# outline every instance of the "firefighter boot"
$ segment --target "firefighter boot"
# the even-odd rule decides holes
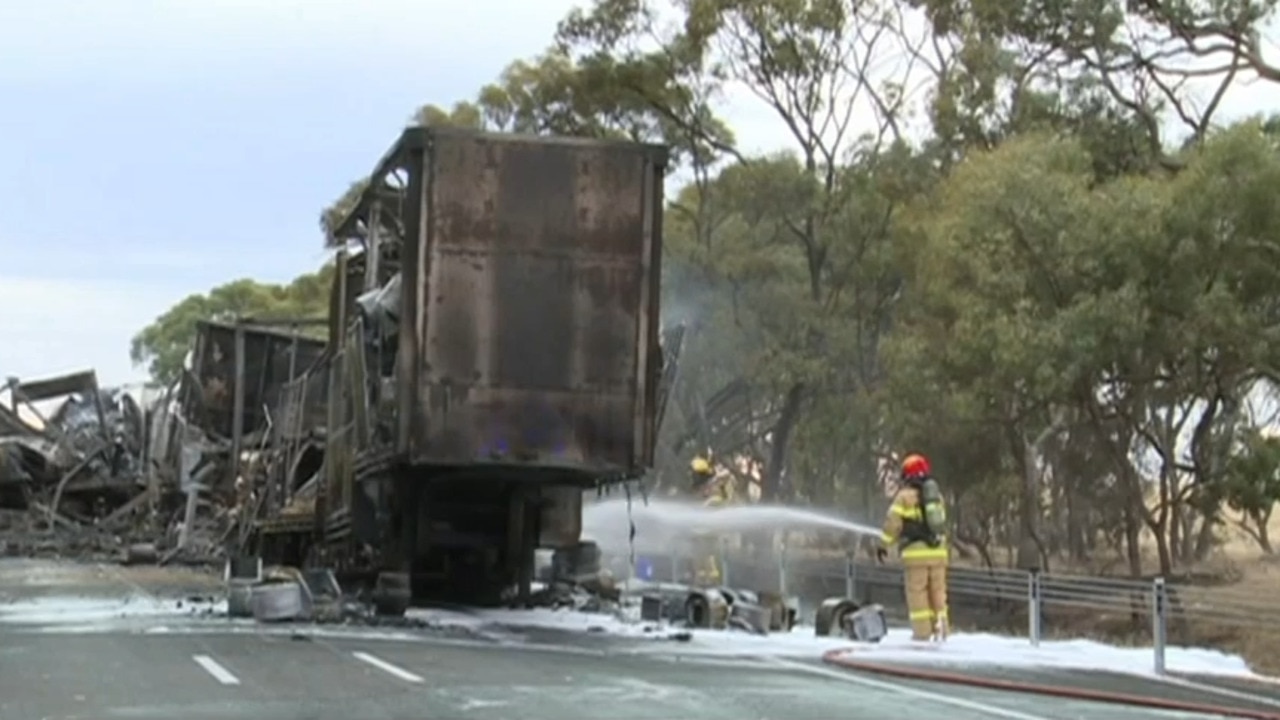
[[[933,612],[934,625],[933,632],[933,639],[937,642],[945,641],[949,633],[949,622],[947,580],[947,565],[939,564],[930,567],[928,571],[928,599],[930,608]]]

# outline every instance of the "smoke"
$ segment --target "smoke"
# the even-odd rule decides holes
[[[668,261],[663,268],[662,278],[660,323],[664,330],[682,324],[693,328],[711,315],[715,292],[714,284],[707,282],[704,271],[687,263]]]

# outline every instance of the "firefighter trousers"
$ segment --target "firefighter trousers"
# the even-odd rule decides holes
[[[718,537],[698,537],[694,544],[694,584],[700,587],[714,587],[720,585],[723,579],[719,560],[720,542]]]
[[[907,561],[904,565],[905,592],[913,640],[929,640],[936,633],[940,639],[945,639],[949,627],[947,579],[947,561],[939,559]]]
[[[722,581],[722,575],[719,564],[718,558],[713,554],[708,554],[698,558],[695,570],[695,585],[702,587],[714,587],[720,585]]]

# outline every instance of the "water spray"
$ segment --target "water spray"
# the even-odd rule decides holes
[[[683,540],[700,532],[749,532],[753,530],[832,530],[863,535],[879,535],[880,528],[849,521],[837,516],[800,508],[771,505],[755,505],[708,508],[699,503],[655,499],[651,501],[647,499],[642,507],[636,507],[628,500],[624,503],[606,501],[583,509],[584,533],[594,539],[603,550],[616,556],[627,553],[634,572],[636,552],[666,552],[677,540]],[[623,523],[624,516],[628,530],[626,539],[621,538],[617,530]]]

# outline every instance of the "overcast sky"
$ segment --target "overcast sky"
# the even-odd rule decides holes
[[[573,0],[46,0],[0,4],[0,354],[0,374],[29,378],[94,367],[107,384],[143,379],[127,358],[128,338],[177,300],[238,277],[282,282],[323,262],[317,212],[378,159],[417,105],[469,99],[511,60],[539,53]],[[729,115],[749,148],[780,144],[783,133],[758,107],[743,99]],[[1236,112],[1273,105],[1276,93],[1253,86],[1232,98]]]

